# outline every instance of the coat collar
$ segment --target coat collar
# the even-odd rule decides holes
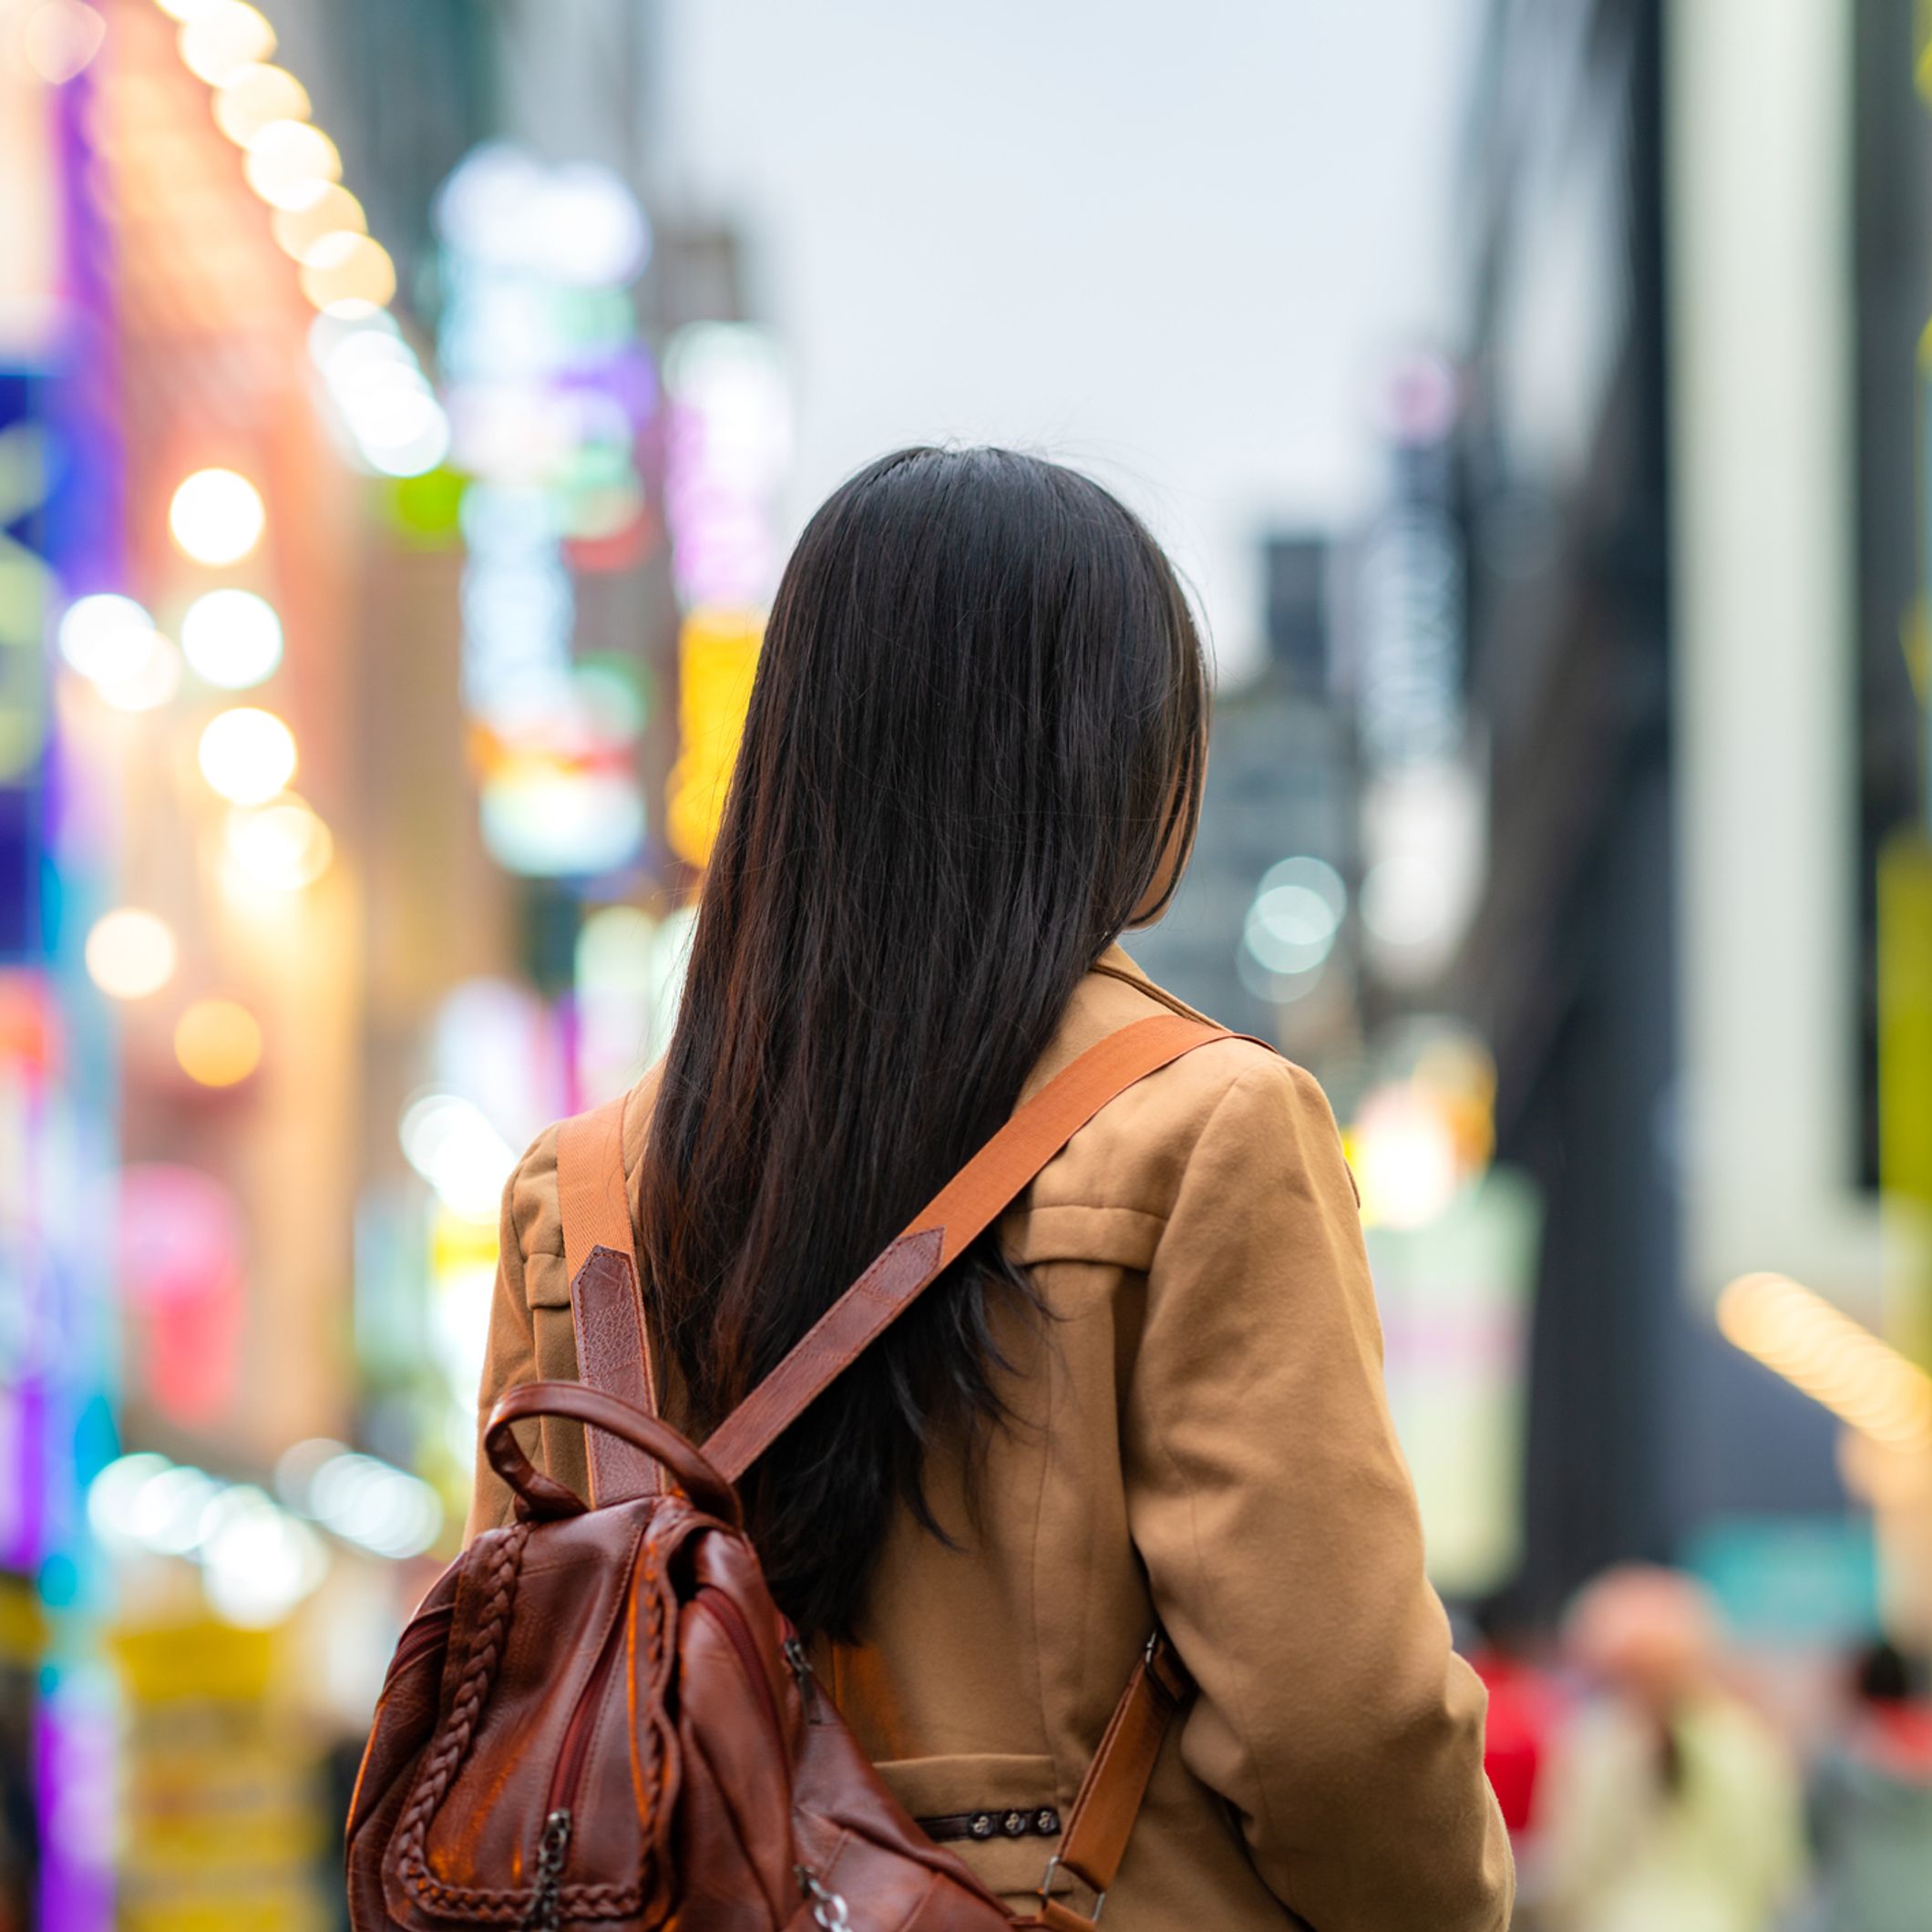
[[[1127,952],[1117,938],[1103,951],[1087,976],[1102,975],[1135,987],[1164,1007],[1210,1024],[1219,1024],[1208,1016],[1187,1005],[1151,979]]]
[[[1216,1024],[1150,980],[1116,939],[1101,954],[1077,985],[1059,1028],[1022,1089],[1022,1099],[1029,1098],[1081,1053],[1121,1028],[1164,1011]]]

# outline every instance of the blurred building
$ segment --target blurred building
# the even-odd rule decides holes
[[[1873,1445],[1932,1459],[1932,1415],[1908,1357],[1922,1347],[1923,1267],[1909,1241],[1880,1239],[1881,1122],[1926,1115],[1921,1021],[1886,1030],[1887,1002],[1923,1013],[1923,966],[1886,955],[1886,920],[1917,920],[1923,721],[1905,674],[1919,611],[1911,425],[1925,249],[1911,8],[1812,0],[1769,23],[1752,8],[1616,0],[1544,5],[1492,8],[1471,120],[1466,199],[1471,337],[1456,443],[1469,563],[1467,704],[1486,768],[1486,882],[1444,987],[1495,1051],[1497,1153],[1536,1177],[1544,1204],[1526,1456],[1526,1600],[1546,1610],[1607,1561],[1639,1555],[1702,1562],[1764,1628],[1801,1571],[1813,1578],[1814,1639],[1870,1613],[1868,1537],[1837,1467]],[[1819,1369],[1844,1316],[1874,1342],[1860,1381]],[[1926,1598],[1891,1546],[1895,1615],[1926,1615]],[[1896,1160],[1924,1175],[1917,1130],[1898,1127]]]
[[[0,1],[0,1926],[324,1925],[343,1785],[396,1630],[461,1524],[502,1181],[538,1127],[635,1077],[674,1005],[690,886],[708,848],[776,564],[769,508],[786,455],[784,376],[772,345],[744,316],[732,234],[650,213],[652,15],[620,0],[477,10],[447,1]]]

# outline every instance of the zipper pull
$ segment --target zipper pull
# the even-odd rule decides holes
[[[571,1835],[572,1821],[570,1810],[561,1808],[548,1814],[540,1836],[535,1872],[535,1884],[529,1909],[521,1923],[528,1932],[557,1932],[560,1925],[560,1896],[561,1877]]]
[[[796,1636],[786,1636],[782,1644],[783,1654],[796,1681],[809,1716],[815,1681],[809,1659],[803,1642]]]

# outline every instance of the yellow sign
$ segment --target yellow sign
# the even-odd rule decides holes
[[[119,1629],[109,1640],[126,1695],[119,1801],[118,1926],[125,1932],[325,1932],[333,1914],[318,1877],[331,1829],[315,1741],[283,1707],[276,1690],[294,1668],[285,1630],[240,1629],[206,1618]]]
[[[674,852],[695,867],[706,864],[719,828],[726,791],[742,735],[765,621],[762,611],[712,606],[694,609],[684,620],[679,641],[679,697],[680,752],[668,781],[666,835]]]

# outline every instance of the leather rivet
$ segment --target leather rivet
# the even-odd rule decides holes
[[[971,1818],[969,1829],[974,1839],[989,1838],[994,1831],[994,1821],[989,1814],[977,1814]]]
[[[1051,1809],[1043,1809],[1035,1816],[1034,1828],[1041,1835],[1055,1835],[1062,1830],[1057,1812]]]
[[[1006,1814],[1002,1822],[1004,1831],[1008,1836],[1017,1838],[1026,1834],[1029,1820],[1024,1813],[1013,1811]]]

